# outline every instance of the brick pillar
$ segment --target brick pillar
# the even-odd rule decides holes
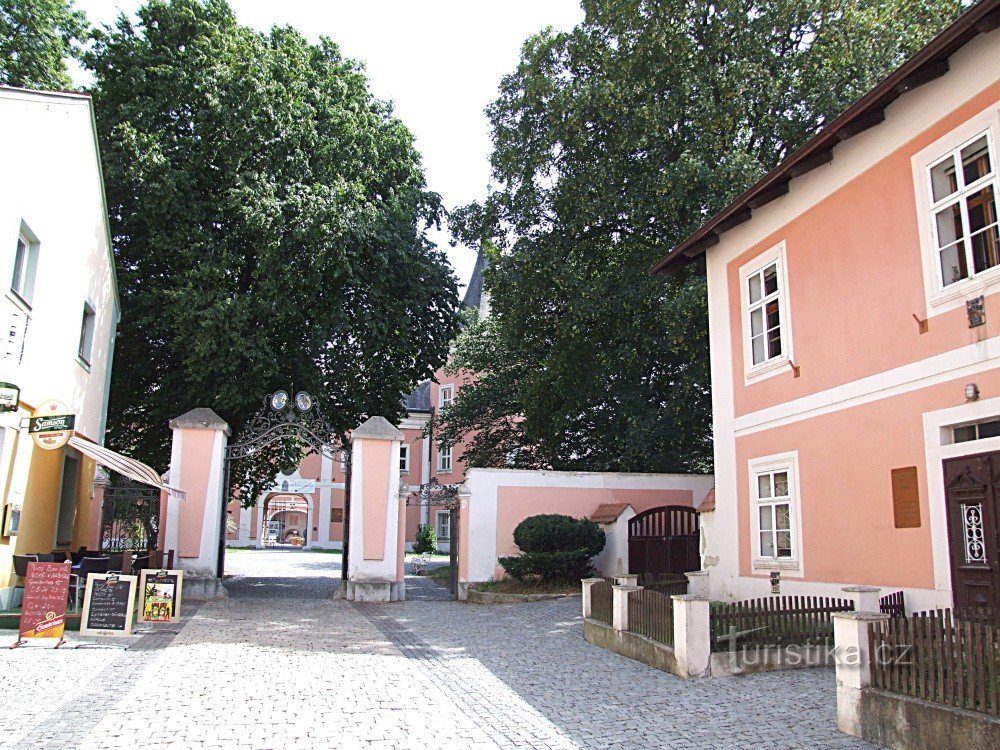
[[[710,648],[709,599],[688,595],[672,595],[674,623],[674,650],[679,671],[682,676],[693,677],[709,676],[710,668]]]
[[[862,736],[860,708],[862,691],[871,685],[872,655],[869,648],[868,627],[870,623],[888,621],[888,615],[866,612],[833,613],[835,653],[836,661],[838,727],[842,732],[858,737]]]

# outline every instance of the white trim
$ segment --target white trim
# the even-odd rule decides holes
[[[444,409],[449,408],[454,399],[455,392],[455,388],[453,384],[445,384],[440,386],[439,391],[439,408]],[[447,404],[446,402],[445,396],[446,391],[448,395]]]
[[[450,511],[446,510],[438,510],[435,514],[435,531],[437,535],[437,539],[438,543],[446,542],[450,544],[451,536]],[[439,532],[441,525],[441,520],[443,517],[448,519],[448,529],[449,533],[446,538],[441,536]]]
[[[410,469],[410,445],[402,442],[400,445],[400,473],[409,473]]]
[[[963,147],[984,133],[988,133],[993,170],[992,184],[1000,188],[1000,168],[997,164],[1000,129],[1000,107],[992,104],[947,134],[914,155],[911,159],[911,165],[916,201],[927,317],[932,317],[964,306],[967,299],[1000,291],[1000,265],[945,287],[942,283],[933,226],[934,214],[929,186],[929,169],[957,148]],[[1000,201],[1000,190],[996,190],[995,200]],[[969,273],[975,273],[970,264]],[[938,204],[949,202],[944,200]]]
[[[788,279],[786,244],[784,240],[760,254],[740,268],[740,315],[742,331],[741,347],[743,351],[744,367],[744,386],[774,376],[789,369],[794,361],[792,341],[791,314]],[[771,265],[776,265],[778,286],[777,295],[782,354],[755,364],[753,360],[750,323],[750,303],[748,291],[748,279]],[[764,325],[766,347],[766,319]]]
[[[910,392],[1000,367],[1000,336],[996,336],[892,369],[734,418],[732,425],[736,438]],[[713,365],[713,383],[720,383],[715,378],[716,373]]]
[[[754,573],[763,573],[777,570],[791,577],[804,577],[801,510],[802,502],[799,479],[798,451],[791,451],[747,460],[748,471],[751,547],[751,568]],[[758,505],[770,503],[758,499],[757,478],[759,474],[777,471],[788,471],[788,498],[790,507],[791,535],[793,554],[790,558],[763,558],[760,553],[760,535]]]
[[[453,445],[444,446],[439,443],[437,453],[437,473],[444,474],[449,474],[453,472],[454,468],[453,449]],[[443,458],[447,458],[447,466],[443,463]]]

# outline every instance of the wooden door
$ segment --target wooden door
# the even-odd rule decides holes
[[[1000,608],[1000,504],[1000,453],[988,453],[944,461],[947,512],[954,601],[955,607],[985,607]]]

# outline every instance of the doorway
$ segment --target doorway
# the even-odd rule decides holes
[[[977,607],[1000,608],[1000,497],[997,490],[1000,485],[1000,451],[950,459],[943,461],[945,485],[947,522],[954,603],[957,608]]]

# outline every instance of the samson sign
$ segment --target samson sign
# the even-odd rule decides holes
[[[62,643],[65,626],[71,567],[68,563],[50,563],[30,562],[28,566],[20,621],[18,646],[26,639],[41,638],[56,638]]]
[[[49,400],[41,404],[33,413],[29,420],[29,433],[36,444],[41,448],[47,450],[55,450],[67,444],[73,433],[75,425],[75,415],[70,412],[69,408],[59,401]]]
[[[0,382],[0,413],[11,412],[18,411],[20,390],[17,385],[5,382]]]
[[[87,579],[85,598],[80,631],[82,635],[127,635],[131,633],[134,616],[134,606],[137,581],[136,576],[112,574],[90,574]]]

